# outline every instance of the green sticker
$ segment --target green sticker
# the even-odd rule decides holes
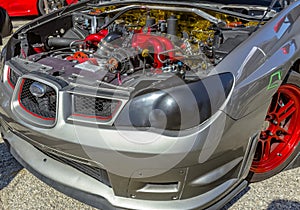
[[[281,70],[278,70],[278,71],[272,74],[270,78],[269,85],[268,84],[267,90],[268,90],[278,87],[280,83],[279,82],[281,81],[282,75]]]

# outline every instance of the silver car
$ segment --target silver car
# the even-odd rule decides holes
[[[284,1],[226,1],[218,0],[208,1],[102,1],[83,1],[64,8],[37,19],[18,30],[11,38],[1,55],[0,110],[1,133],[14,157],[25,167],[42,180],[57,189],[90,205],[103,209],[217,209],[223,206],[252,182],[264,180],[286,169],[299,166],[300,112],[300,49],[300,3]]]

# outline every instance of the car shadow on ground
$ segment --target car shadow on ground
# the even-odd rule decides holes
[[[300,203],[295,201],[285,200],[275,200],[268,206],[267,210],[280,210],[278,209],[283,210],[300,210]]]
[[[29,16],[27,17],[11,17],[11,19],[13,27],[13,33],[17,31],[20,27],[24,26],[23,25],[32,21],[36,18],[38,18],[38,16]]]
[[[266,210],[300,210],[300,203],[295,201],[287,200],[283,200],[277,199],[279,200],[275,200],[270,203]],[[249,186],[242,191],[229,202],[220,210],[226,210],[230,209],[233,205],[234,204],[248,192],[251,188]]]
[[[14,178],[18,173],[19,171],[23,169],[23,168],[14,158],[9,152],[9,150],[6,144],[1,140],[0,145],[0,190],[1,190],[9,184]]]

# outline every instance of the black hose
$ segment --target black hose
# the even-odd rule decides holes
[[[47,42],[47,46],[51,48],[62,48],[69,47],[72,43],[76,43],[79,44],[84,42],[75,38],[70,38],[54,37],[50,37],[52,38],[48,38]]]

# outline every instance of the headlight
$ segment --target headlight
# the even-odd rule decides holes
[[[176,77],[170,78],[151,88],[145,89],[137,93],[126,105],[118,117],[115,123],[116,126],[151,127],[169,130],[182,130],[194,127],[200,124],[211,117],[215,113],[216,113],[225,102],[233,86],[234,78],[231,73],[223,73],[221,74],[212,76],[194,81],[186,82]]]

